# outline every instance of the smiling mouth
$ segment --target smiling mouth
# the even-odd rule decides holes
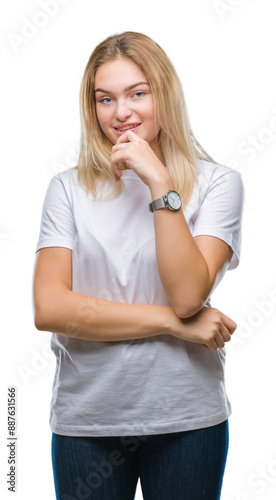
[[[136,128],[141,124],[132,124],[134,125],[129,125],[122,127],[113,127],[117,130],[120,131],[124,131]]]

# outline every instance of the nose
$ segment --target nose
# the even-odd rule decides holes
[[[120,121],[124,121],[131,116],[132,112],[132,111],[127,101],[128,100],[119,100],[118,99],[115,113],[115,117]]]

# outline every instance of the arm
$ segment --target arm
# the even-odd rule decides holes
[[[170,301],[179,317],[186,318],[194,315],[201,309],[208,298],[212,290],[225,273],[233,253],[232,249],[223,241],[217,238],[209,236],[198,236],[194,238],[189,229],[182,210],[175,212],[168,210],[158,210],[154,212],[154,219],[156,243],[156,252],[159,274]],[[173,189],[170,181],[155,184],[150,187],[152,199],[156,199],[167,193],[169,189]]]
[[[153,215],[155,228],[157,264],[161,280],[168,297],[177,315],[182,318],[188,318],[200,311],[212,291],[221,279],[227,269],[233,253],[232,248],[221,239],[210,236],[201,236],[193,237],[187,224],[183,211],[173,212],[166,209],[155,211]],[[174,187],[172,179],[159,158],[155,154],[148,143],[129,130],[119,138],[116,145],[112,148],[111,163],[114,174],[115,180],[119,179],[121,174],[119,166],[122,161],[126,163],[128,167],[132,168],[144,183],[148,185],[153,200],[161,197]]]
[[[209,350],[213,351],[220,347],[230,340],[236,326],[232,320],[222,313],[212,308],[205,308],[195,317],[186,321],[179,318],[171,307],[167,306],[125,304],[88,296],[72,291],[72,251],[65,248],[54,247],[42,249],[38,252],[34,276],[34,295],[35,325],[37,329],[63,334],[75,338],[94,341],[115,341],[136,339],[165,334],[169,334],[181,339],[202,344]]]

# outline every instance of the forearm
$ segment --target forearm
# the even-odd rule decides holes
[[[35,294],[35,324],[38,329],[54,332],[74,338],[85,340],[107,342],[126,341],[136,339],[141,339],[164,334],[171,335],[184,341],[199,343],[209,350],[215,350],[219,347],[223,347],[225,342],[229,341],[236,326],[232,320],[215,309],[205,307],[198,313],[192,317],[185,319],[180,319],[176,314],[173,308],[169,306],[147,305],[140,305],[120,303],[83,295],[64,287],[47,293],[47,290]]]
[[[167,306],[126,304],[88,296],[68,290],[62,290],[40,297],[40,306],[37,302],[35,309],[35,321],[36,327],[40,330],[49,331],[85,340],[98,341],[118,341],[144,338],[172,332],[171,328],[174,314],[171,307]]]
[[[177,212],[173,212],[167,209],[155,210],[153,215],[154,219],[156,246],[156,253],[158,268],[161,280],[168,297],[176,312],[180,316],[185,317],[185,311],[189,312],[188,315],[193,315],[199,311],[208,297],[209,287],[209,274],[206,262],[202,254],[196,244],[187,224],[182,210]],[[150,188],[153,201],[165,194],[171,189],[175,189],[169,177],[167,182],[156,183]]]
[[[225,241],[204,234],[198,235],[196,239],[192,236],[182,210],[175,212],[165,209],[160,209],[153,212],[155,230],[156,254],[159,273],[164,289],[177,315],[182,318],[190,317],[200,311],[212,291],[223,275],[231,259],[232,249]],[[155,143],[152,148],[146,141],[140,138],[132,131],[128,129],[118,140],[111,153],[111,166],[116,181],[121,177],[120,162],[125,162],[150,189],[153,201],[167,194],[169,190],[174,189],[173,181],[169,173],[164,166],[162,155],[160,150]]]

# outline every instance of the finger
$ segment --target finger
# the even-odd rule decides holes
[[[200,344],[202,347],[209,351],[210,351],[210,350],[207,344]]]
[[[207,344],[204,344],[207,346],[208,350],[213,352],[216,351],[219,346],[217,345],[220,344],[221,344],[221,339],[220,341],[218,337],[218,341],[214,336],[214,338],[210,340]]]
[[[222,324],[219,330],[221,336],[224,342],[229,342],[231,339],[231,335],[229,331],[225,326],[225,325]]]
[[[237,325],[233,320],[223,313],[221,313],[221,318],[224,324],[228,331],[231,335],[233,334],[237,327]]]
[[[131,142],[137,140],[139,140],[138,136],[133,132],[130,130],[127,131],[119,137],[116,143],[116,145],[120,144],[121,143]]]
[[[127,144],[121,144],[119,145],[113,146],[110,158],[111,160],[111,164],[112,166],[117,164],[117,167],[120,163],[124,162],[126,163],[132,156],[131,152],[127,146]]]
[[[225,342],[223,336],[219,334],[218,334],[215,339],[217,346],[217,348],[223,348],[225,346]]]
[[[113,146],[111,150],[111,154],[114,154],[119,151],[124,150],[127,146],[127,142],[123,143],[117,144],[119,143],[117,143]]]
[[[122,175],[122,171],[119,169],[117,169],[117,170],[113,172],[114,178],[116,183],[117,182],[120,180],[120,179]]]
[[[111,168],[115,181],[117,182],[119,181],[122,175],[122,171],[119,166],[118,164],[114,163],[111,164]]]

